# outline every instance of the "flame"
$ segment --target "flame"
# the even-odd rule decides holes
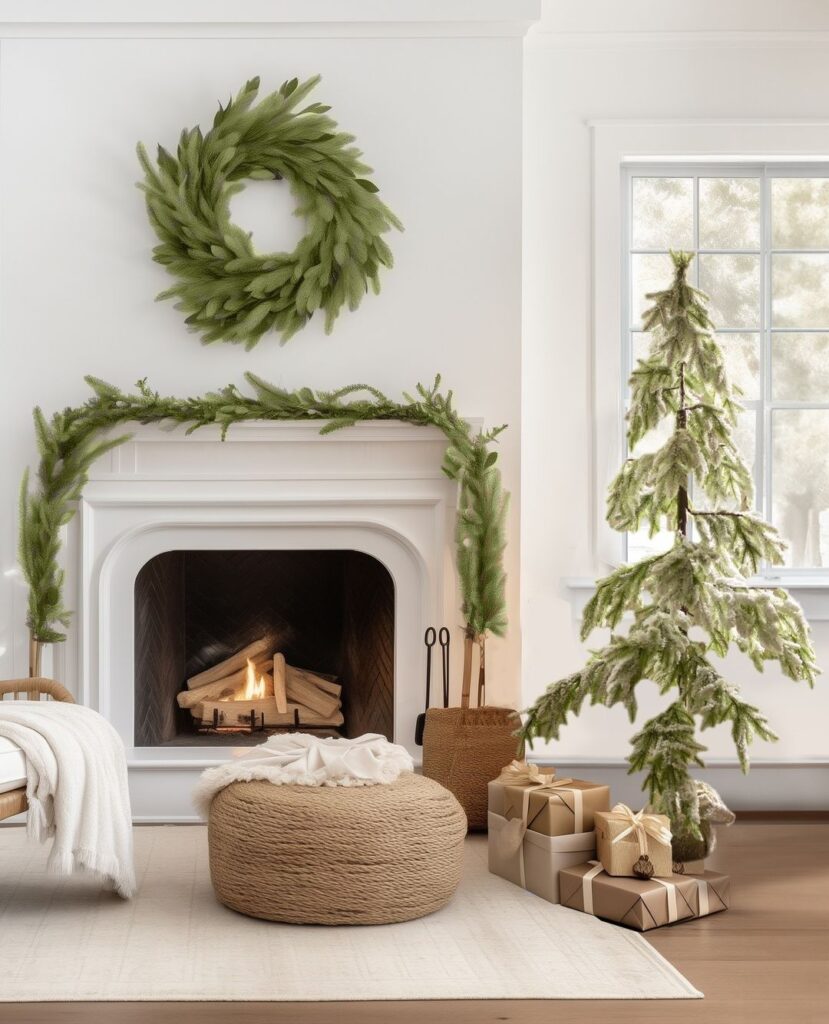
[[[252,660],[248,658],[246,672],[246,682],[243,699],[248,700],[254,700],[264,698],[266,689],[266,682],[263,676],[257,676],[255,666]]]

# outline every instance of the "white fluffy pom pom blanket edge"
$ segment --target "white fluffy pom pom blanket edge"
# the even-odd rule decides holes
[[[297,785],[313,787],[340,786],[352,787],[389,784],[395,781],[401,773],[413,771],[413,761],[407,750],[378,734],[367,734],[353,739],[320,737],[304,733],[289,733],[271,736],[262,744],[248,750],[230,762],[209,768],[201,776],[193,792],[194,805],[202,817],[206,819],[213,799],[219,791],[235,782],[244,781],[268,781],[275,785]]]

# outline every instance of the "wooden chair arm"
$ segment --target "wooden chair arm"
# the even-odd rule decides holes
[[[0,681],[0,701],[7,694],[12,694],[12,698],[33,700],[37,700],[44,694],[57,701],[69,703],[74,703],[74,699],[70,692],[61,684],[57,681],[41,677],[2,681]]]

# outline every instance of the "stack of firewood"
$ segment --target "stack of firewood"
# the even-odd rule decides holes
[[[262,721],[265,727],[289,727],[297,724],[320,728],[341,726],[344,722],[341,706],[341,686],[333,681],[306,670],[287,665],[283,654],[272,651],[272,642],[266,637],[249,645],[232,656],[187,680],[187,688],[177,695],[179,707],[190,710],[195,721],[208,725],[218,723],[224,727],[243,726],[249,723],[253,711],[257,722]]]

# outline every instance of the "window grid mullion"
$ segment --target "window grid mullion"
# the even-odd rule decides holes
[[[621,385],[621,407],[623,414],[621,446],[624,460],[629,457],[625,414],[628,407],[629,396],[628,381],[632,364],[632,327],[633,319],[632,296],[632,261],[630,253],[633,237],[632,233],[633,213],[633,175],[629,173],[625,176],[623,187],[623,232],[624,244],[622,282],[622,321],[623,369]],[[629,561],[630,541],[630,533],[626,530],[622,536],[622,555],[624,563]]]
[[[695,173],[693,179],[693,194],[692,217],[693,233],[692,237],[694,257],[693,263],[694,273],[694,284],[698,290],[700,286],[699,229],[699,184],[700,178],[699,173]],[[693,506],[696,502],[696,496],[694,492],[694,480],[692,476],[686,486]],[[697,536],[693,517],[691,517],[691,537]]]
[[[758,503],[763,517],[772,521],[772,423],[770,403],[772,388],[771,339],[772,311],[772,275],[771,252],[772,220],[769,169],[764,167],[761,179],[761,238],[763,251],[761,280],[762,320],[761,347],[761,392],[762,400],[759,412],[760,426],[757,442]],[[764,564],[763,568],[767,571],[770,567]]]

